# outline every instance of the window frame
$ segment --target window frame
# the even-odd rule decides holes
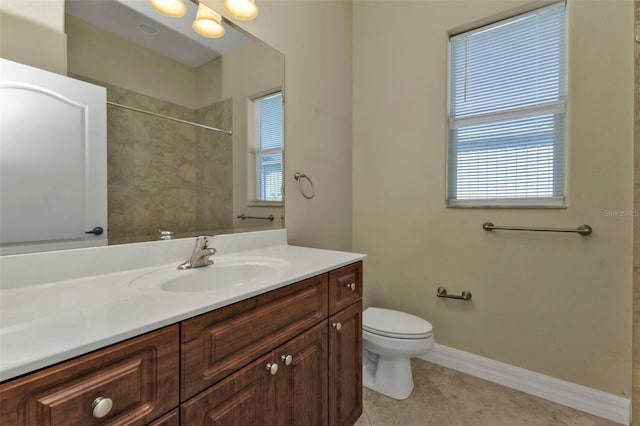
[[[284,92],[282,88],[278,87],[258,94],[253,96],[248,99],[248,126],[250,162],[249,168],[253,173],[248,174],[248,184],[249,194],[247,202],[248,206],[255,207],[271,207],[284,206],[284,160],[285,156],[284,151]],[[261,141],[260,129],[257,122],[259,115],[256,101],[272,96],[278,94],[281,96],[282,108],[282,143],[280,147],[263,149],[260,149]],[[268,200],[260,199],[262,178],[261,167],[260,161],[263,156],[277,153],[281,154],[282,177],[281,200]]]
[[[506,15],[495,16],[478,24],[449,32],[447,36],[447,60],[446,109],[445,113],[446,127],[445,172],[445,206],[449,208],[548,209],[567,209],[568,148],[568,107],[569,103],[568,70],[569,66],[568,55],[568,12],[569,8],[566,0],[560,1],[551,0],[532,8],[522,9]],[[502,111],[485,113],[478,113],[465,117],[456,119],[451,116],[451,95],[453,74],[451,61],[452,49],[452,39],[462,34],[472,32],[483,28],[518,20],[528,15],[536,14],[545,9],[556,7],[564,5],[564,27],[563,72],[561,76],[563,82],[564,96],[562,100],[548,102],[539,114],[532,114],[536,110],[540,111],[540,105],[532,105],[513,107]],[[457,120],[459,128],[461,122],[469,125],[498,123],[511,119],[520,119],[540,117],[552,113],[561,113],[563,122],[561,149],[564,151],[561,158],[563,170],[561,195],[552,197],[451,199],[449,193],[451,182],[451,167],[458,163],[451,160],[452,150],[452,122]],[[554,143],[554,151],[558,149],[558,144]]]

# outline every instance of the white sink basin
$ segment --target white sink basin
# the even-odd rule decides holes
[[[249,257],[245,256],[239,257],[228,256],[217,258],[213,255],[214,264],[204,267],[186,270],[178,270],[174,267],[167,267],[139,276],[130,282],[130,286],[141,289],[152,289],[173,292],[204,292],[221,291],[236,287],[242,287],[277,280],[289,269],[289,263],[280,259],[265,257]]]

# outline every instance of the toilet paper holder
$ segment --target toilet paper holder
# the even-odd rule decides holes
[[[436,291],[437,298],[438,297],[444,298],[457,299],[467,301],[471,300],[472,296],[471,292],[467,291],[461,291],[463,292],[459,295],[449,295],[447,292],[446,288],[442,287],[438,287]]]

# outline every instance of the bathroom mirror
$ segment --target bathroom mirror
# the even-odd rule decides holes
[[[225,36],[215,39],[202,37],[193,31],[192,25],[198,6],[186,0],[187,12],[183,18],[168,18],[154,10],[147,0],[67,0],[65,4],[65,31],[67,35],[67,76],[107,88],[107,240],[109,245],[154,240],[169,236],[177,238],[284,227],[284,198],[282,181],[284,120],[281,95],[284,90],[284,55],[228,21],[223,21]],[[274,122],[280,128],[265,136],[259,129],[273,127]],[[259,144],[264,137],[272,137],[265,142],[270,150],[261,151]],[[273,151],[273,140],[280,140],[280,148]],[[262,126],[260,120],[272,120]]]

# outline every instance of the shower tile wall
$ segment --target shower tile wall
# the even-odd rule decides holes
[[[196,228],[202,230],[228,228],[233,228],[233,201],[231,192],[233,175],[232,148],[231,137],[222,133],[214,132],[204,129],[197,129],[195,149],[196,153],[196,178],[198,183],[196,187]],[[228,99],[200,109],[196,111],[196,121],[223,129],[232,129],[232,100]]]
[[[640,426],[640,217],[634,215],[634,271],[633,278],[634,282],[633,289],[633,379],[632,402],[632,411],[633,425]],[[634,147],[634,206],[635,212],[640,212],[640,43],[635,42],[635,75],[634,79],[635,83],[635,95],[634,100],[635,104]],[[640,1],[635,0],[635,22],[636,36],[640,35]]]
[[[232,139],[227,135],[113,106],[107,106],[108,210],[109,243],[114,244],[139,241],[158,240],[158,229],[172,230],[179,236],[191,236],[204,233],[223,232],[233,227],[232,196]],[[117,103],[221,128],[231,128],[232,103],[230,99],[196,110],[83,77],[75,76],[107,88],[107,100]]]

